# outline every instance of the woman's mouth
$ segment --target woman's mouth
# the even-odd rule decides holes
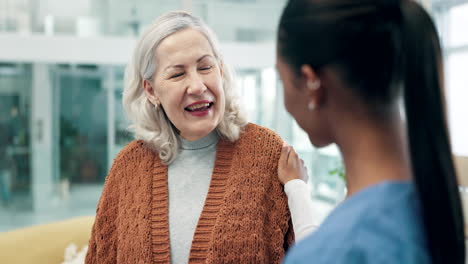
[[[198,102],[193,104],[192,104],[184,108],[184,110],[190,113],[191,115],[201,117],[199,116],[204,116],[208,114],[212,107],[214,103],[212,102]]]

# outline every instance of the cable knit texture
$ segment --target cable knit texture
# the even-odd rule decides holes
[[[270,130],[250,123],[245,127],[240,139],[233,143],[223,140],[218,143],[214,169],[207,197],[195,231],[188,263],[280,263],[287,249],[293,242],[294,237],[286,197],[277,178],[277,166],[282,144],[280,137]],[[96,218],[85,263],[170,263],[170,245],[169,240],[167,166],[162,164],[157,154],[141,140],[136,140],[127,145],[116,158],[108,176],[98,205]]]

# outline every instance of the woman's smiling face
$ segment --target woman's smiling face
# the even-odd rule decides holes
[[[223,87],[222,71],[218,61],[207,38],[200,32],[195,29],[189,28],[175,33],[164,39],[156,49],[156,63],[157,67],[153,83],[145,81],[145,90],[149,100],[154,104],[160,103],[172,124],[180,131],[180,135],[186,140],[193,141],[206,136],[216,128],[223,118],[225,109],[225,97]]]

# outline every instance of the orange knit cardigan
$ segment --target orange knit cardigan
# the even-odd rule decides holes
[[[294,237],[286,198],[281,185],[277,178],[277,165],[282,144],[281,138],[268,129],[256,125],[250,124],[245,127],[240,139],[233,143],[223,140],[218,142],[215,164],[207,197],[195,231],[190,252],[189,263],[280,263],[288,247],[292,244]],[[107,178],[99,203],[86,258],[87,264],[124,263],[170,263],[170,248],[169,237],[167,167],[161,163],[157,153],[142,141],[138,140],[130,143],[117,156]]]

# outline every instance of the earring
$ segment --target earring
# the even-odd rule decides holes
[[[314,110],[316,106],[315,103],[311,102],[309,102],[308,106],[307,106],[309,111],[313,111]]]
[[[307,83],[307,87],[311,90],[315,90],[319,88],[321,83],[320,84],[320,80],[318,79],[314,80],[316,81],[312,81],[308,80]]]
[[[160,104],[160,102],[158,101],[154,102],[154,103],[148,99],[147,98],[147,103],[151,105],[152,105],[157,111]]]

